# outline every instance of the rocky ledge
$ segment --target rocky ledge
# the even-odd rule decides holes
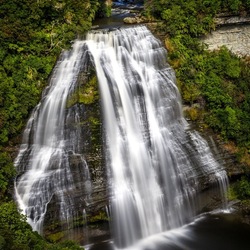
[[[250,15],[246,13],[242,13],[237,15],[229,13],[221,13],[213,20],[215,21],[215,25],[218,26],[236,25],[241,24],[250,24]]]
[[[241,57],[250,56],[250,15],[246,13],[239,15],[231,15],[228,13],[222,13],[215,18],[215,23],[216,29],[200,40],[208,45],[208,50],[216,50],[223,46],[225,46],[231,51],[235,54]]]

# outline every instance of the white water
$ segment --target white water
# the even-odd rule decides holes
[[[43,222],[47,211],[47,207],[52,198],[56,199],[57,204],[59,204],[59,218],[66,224],[70,222],[74,215],[74,200],[70,193],[74,191],[75,187],[70,167],[68,147],[71,150],[70,155],[77,153],[77,148],[78,140],[77,135],[71,134],[70,142],[66,140],[65,134],[66,106],[67,98],[71,90],[75,88],[76,81],[82,65],[84,52],[84,42],[77,41],[74,45],[72,51],[63,53],[61,60],[58,61],[51,78],[50,84],[45,91],[45,94],[40,103],[34,111],[29,120],[23,135],[23,143],[16,159],[15,164],[20,173],[15,184],[15,193],[17,202],[21,210],[27,217],[29,224],[37,231],[43,233]],[[85,167],[86,175],[88,175],[88,169],[84,157],[81,164]],[[76,115],[75,119],[77,123],[78,118]]]
[[[67,155],[65,151],[66,144],[64,132],[65,104],[71,88],[74,84],[80,71],[84,50],[82,44],[86,44],[93,58],[98,77],[105,125],[107,167],[110,171],[110,182],[112,186],[111,203],[112,229],[116,247],[128,247],[139,240],[158,233],[178,228],[188,222],[192,221],[196,213],[197,199],[196,195],[200,188],[200,179],[210,182],[218,182],[221,188],[221,194],[223,200],[227,186],[226,174],[222,167],[215,160],[205,140],[196,132],[189,130],[188,125],[183,117],[180,95],[176,86],[174,73],[166,61],[166,52],[159,42],[144,26],[112,31],[100,31],[89,33],[85,42],[77,41],[71,54],[59,62],[53,75],[49,90],[29,121],[24,136],[24,142],[16,161],[16,165],[20,171],[24,171],[16,181],[16,195],[19,206],[28,217],[29,222],[35,230],[42,232],[42,227],[48,204],[55,195],[60,204],[60,216],[62,220],[69,220],[74,214],[74,202],[71,195],[74,189],[74,185]]]
[[[187,132],[187,124],[182,115],[181,99],[175,83],[174,73],[166,62],[166,52],[158,41],[144,26],[107,32],[88,33],[87,44],[95,62],[100,88],[106,133],[107,152],[111,169],[113,190],[112,209],[115,242],[118,247],[128,246],[140,239],[167,230],[177,228],[193,218],[195,214],[196,196],[196,190],[198,190],[198,177],[204,175],[213,178],[223,185],[226,178],[225,172],[214,159],[207,144],[198,133]]]

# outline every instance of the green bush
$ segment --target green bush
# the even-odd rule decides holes
[[[5,152],[0,152],[0,201],[2,198],[3,200],[6,195],[6,193],[10,183],[12,182],[16,172],[15,171],[12,161],[11,157]]]
[[[250,182],[247,178],[247,177],[243,176],[245,177],[243,177],[238,181],[237,182],[234,186],[234,190],[237,196],[237,198],[242,199],[240,200],[249,199],[250,197]]]
[[[37,232],[32,231],[31,226],[27,224],[25,215],[20,214],[14,202],[6,202],[0,204],[0,249],[17,250],[78,250],[83,249],[77,244],[72,241],[64,241],[60,243],[49,243],[44,240]]]
[[[38,246],[44,243],[42,239],[37,233],[32,231],[31,227],[27,224],[25,216],[21,215],[18,211],[14,202],[4,203],[0,204],[0,234],[3,238],[1,243],[4,245],[4,249],[43,249]]]

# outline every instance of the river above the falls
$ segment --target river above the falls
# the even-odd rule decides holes
[[[113,2],[113,5],[111,11],[111,15],[110,17],[98,18],[93,22],[93,29],[108,29],[117,28],[123,26],[128,26],[131,24],[125,24],[123,21],[124,18],[129,17],[135,17],[138,12],[144,8],[141,4],[126,4],[116,1],[118,2]]]

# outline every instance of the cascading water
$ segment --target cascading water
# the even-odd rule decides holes
[[[56,198],[60,208],[60,220],[68,222],[74,217],[76,203],[73,194],[76,189],[70,165],[70,157],[77,155],[81,163],[81,167],[85,169],[83,177],[79,177],[84,185],[87,200],[91,192],[91,184],[89,170],[82,153],[82,147],[78,145],[82,135],[77,131],[65,130],[67,121],[73,116],[75,123],[79,122],[80,116],[77,107],[73,110],[73,115],[65,110],[67,99],[71,92],[75,89],[77,78],[81,71],[86,55],[91,56],[97,72],[103,112],[106,149],[106,165],[110,173],[112,230],[115,238],[115,245],[119,247],[126,247],[141,239],[161,232],[179,227],[193,219],[196,214],[197,201],[196,197],[197,191],[201,189],[199,180],[205,178],[220,183],[222,196],[226,189],[226,173],[213,157],[208,145],[198,133],[190,131],[187,123],[183,117],[180,95],[176,86],[174,73],[166,61],[166,51],[145,26],[136,27],[110,31],[94,31],[87,34],[86,41],[76,41],[71,54],[66,54],[58,63],[52,76],[50,85],[43,98],[28,122],[24,135],[24,140],[15,164],[20,173],[16,181],[16,196],[19,206],[27,216],[29,222],[34,229],[42,233],[42,227],[50,199]],[[85,220],[87,218],[85,209],[83,208]]]
[[[23,135],[23,143],[16,159],[15,164],[19,172],[15,185],[15,193],[18,204],[22,211],[27,217],[28,221],[33,229],[41,233],[43,232],[43,224],[48,205],[54,198],[59,207],[59,219],[65,224],[70,223],[74,217],[75,209],[75,202],[71,194],[76,191],[73,175],[70,165],[72,157],[78,158],[78,163],[83,170],[81,170],[82,176],[78,178],[87,183],[87,193],[91,194],[91,185],[88,167],[85,160],[80,151],[79,141],[81,140],[79,132],[77,129],[67,132],[67,120],[71,120],[75,123],[79,122],[79,110],[76,108],[66,112],[66,105],[68,96],[76,87],[77,78],[82,67],[85,56],[84,42],[78,41],[74,44],[72,52],[64,52],[57,64],[51,78],[50,84],[45,91],[44,96],[39,104],[34,111],[29,120]]]
[[[147,28],[143,26],[134,28],[122,29],[109,32],[102,31],[89,33],[86,42],[93,57],[99,81],[105,125],[108,160],[111,169],[112,187],[112,199],[111,204],[113,219],[113,227],[115,242],[118,247],[125,247],[135,242],[139,239],[154,234],[178,227],[191,220],[195,214],[196,192],[199,188],[198,178],[204,176],[216,180],[223,186],[227,177],[225,172],[214,159],[207,144],[198,133],[189,131],[182,114],[181,101],[179,93],[175,83],[174,73],[166,62],[166,52],[157,39],[153,37]]]

